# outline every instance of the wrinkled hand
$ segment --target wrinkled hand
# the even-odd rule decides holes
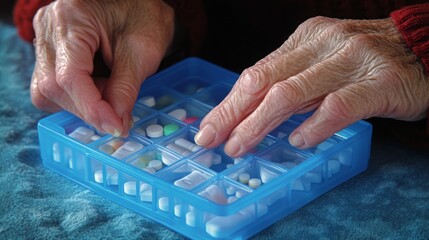
[[[145,78],[156,71],[173,36],[174,26],[174,13],[171,7],[159,0],[127,0],[107,1],[59,0],[37,11],[33,23],[36,35],[35,44],[36,60],[31,86],[31,96],[34,105],[42,110],[53,111],[64,109],[75,114],[99,130],[118,136],[127,136],[132,121],[131,112],[141,84]],[[94,56],[97,51],[101,52],[105,64],[110,70],[110,75],[105,77],[94,77]]]
[[[214,109],[207,115],[200,125],[200,132],[194,137],[198,144],[208,147],[216,147],[228,138],[224,151],[233,158],[242,155],[256,145],[270,132],[293,114],[315,110],[312,116],[291,133],[288,141],[296,147],[303,148],[314,146],[355,121],[375,116],[393,118],[403,120],[417,120],[423,118],[429,105],[429,80],[417,58],[406,46],[401,36],[390,19],[374,20],[344,20],[316,17],[301,24],[293,35],[279,48],[242,73],[229,95]]]

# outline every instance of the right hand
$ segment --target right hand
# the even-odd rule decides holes
[[[64,109],[73,113],[99,130],[117,136],[127,137],[132,121],[131,113],[141,85],[145,78],[154,73],[158,67],[173,37],[174,27],[174,12],[172,8],[160,0],[136,0],[106,1],[58,0],[38,11],[33,21],[36,37],[34,41],[36,56],[36,61],[31,84],[31,95],[33,104],[40,109],[48,111],[56,111]],[[102,78],[94,77],[94,56],[97,51],[101,52],[105,64],[110,70],[110,75]]]

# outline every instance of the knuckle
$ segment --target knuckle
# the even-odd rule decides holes
[[[270,79],[272,78],[272,74],[270,74],[273,69],[271,69],[270,64],[262,64],[264,65],[259,65],[248,68],[244,70],[237,85],[239,89],[242,93],[254,96],[258,96],[262,93],[266,91],[269,85]]]
[[[274,84],[270,90],[267,95],[267,99],[269,103],[269,105],[277,106],[279,103],[283,105],[285,110],[294,106],[298,103],[298,99],[302,98],[303,94],[302,91],[299,86],[298,86],[292,82],[288,81],[284,82],[281,82]]]

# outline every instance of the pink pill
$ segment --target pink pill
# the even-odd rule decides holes
[[[184,120],[184,122],[188,124],[192,124],[194,122],[198,120],[198,118],[193,116],[194,117],[189,117]]]

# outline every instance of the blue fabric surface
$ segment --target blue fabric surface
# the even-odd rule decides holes
[[[37,136],[37,121],[47,115],[32,106],[29,94],[29,86],[34,60],[34,53],[31,45],[23,42],[17,37],[15,28],[0,21],[0,180],[0,239],[184,239],[181,235],[159,224],[100,197],[92,192],[44,168],[41,162]],[[392,139],[386,139],[374,132],[373,148],[368,170],[362,174],[348,181],[256,235],[255,239],[429,239],[429,151],[413,150]]]

